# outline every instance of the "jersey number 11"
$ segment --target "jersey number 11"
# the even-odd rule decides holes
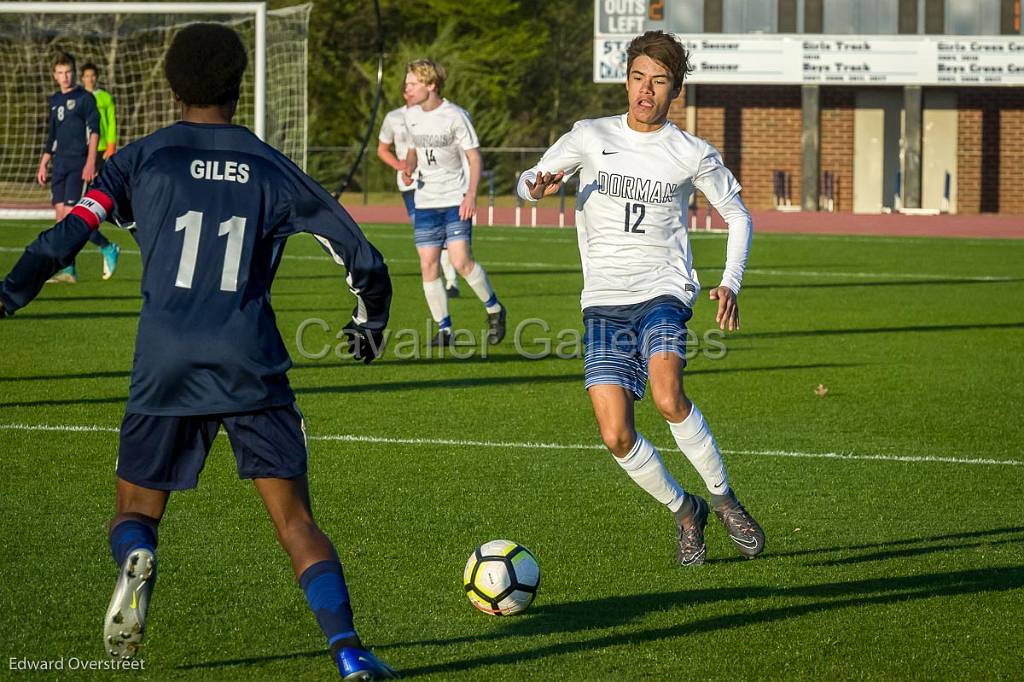
[[[175,232],[184,230],[185,234],[175,285],[180,288],[191,289],[197,259],[203,218],[203,212],[189,211],[176,219]],[[246,217],[233,216],[219,224],[218,236],[228,235],[220,288],[223,291],[237,292],[237,281],[243,245]]]

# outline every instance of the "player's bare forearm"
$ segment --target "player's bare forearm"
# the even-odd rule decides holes
[[[382,142],[377,146],[377,155],[379,159],[392,168],[397,171],[401,171],[405,170],[405,162],[397,158],[395,154],[392,153],[390,145]]]

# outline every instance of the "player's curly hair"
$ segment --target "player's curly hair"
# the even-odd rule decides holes
[[[86,62],[81,68],[81,73],[83,74],[87,71],[91,70],[96,73],[97,77],[99,76],[99,70],[97,66],[92,62]]]
[[[248,55],[239,35],[231,28],[219,24],[207,23],[194,23],[181,30],[174,38],[166,54],[164,67],[165,75],[174,93],[186,104],[196,106],[226,105],[238,100],[242,78],[247,67]]]
[[[674,35],[658,30],[652,30],[638,36],[631,41],[627,49],[627,73],[629,72],[635,59],[640,56],[644,55],[662,64],[672,73],[675,88],[681,87],[686,76],[693,72],[693,68],[689,60],[689,54]]]

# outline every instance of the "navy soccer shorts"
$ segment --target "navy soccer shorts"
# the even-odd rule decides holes
[[[53,165],[51,183],[51,205],[63,204],[67,206],[75,206],[84,194],[85,183],[81,176],[85,163],[85,158],[75,159],[62,159],[58,154],[55,158]]]
[[[449,242],[470,240],[472,232],[472,221],[459,219],[459,206],[444,208],[416,208],[414,218],[414,238],[416,247],[443,247]]]
[[[673,296],[660,296],[644,303],[622,306],[595,306],[584,309],[584,382],[586,390],[595,385],[617,385],[629,390],[637,401],[643,398],[648,377],[648,360],[656,353],[673,353],[680,357],[684,367],[686,363],[687,322],[693,311]]]
[[[125,413],[120,432],[120,446],[116,472],[119,478],[142,487],[161,490],[178,490],[195,488],[218,429],[223,425],[235,455],[239,477],[244,479],[259,478],[293,478],[307,473],[307,449],[303,417],[295,404],[246,413],[202,416],[160,416]]]

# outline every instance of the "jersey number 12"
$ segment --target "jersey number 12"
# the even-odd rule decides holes
[[[180,288],[191,289],[198,253],[203,217],[203,212],[189,211],[176,219],[175,232],[184,230],[185,234],[175,285]],[[246,222],[246,217],[233,216],[219,224],[218,236],[228,235],[220,289],[232,292],[236,291]]]
[[[645,205],[641,203],[636,203],[632,204],[627,202],[625,205],[625,232],[638,233],[645,233],[644,229],[640,227],[641,223],[645,216]],[[632,215],[636,216],[631,228],[630,223]]]

